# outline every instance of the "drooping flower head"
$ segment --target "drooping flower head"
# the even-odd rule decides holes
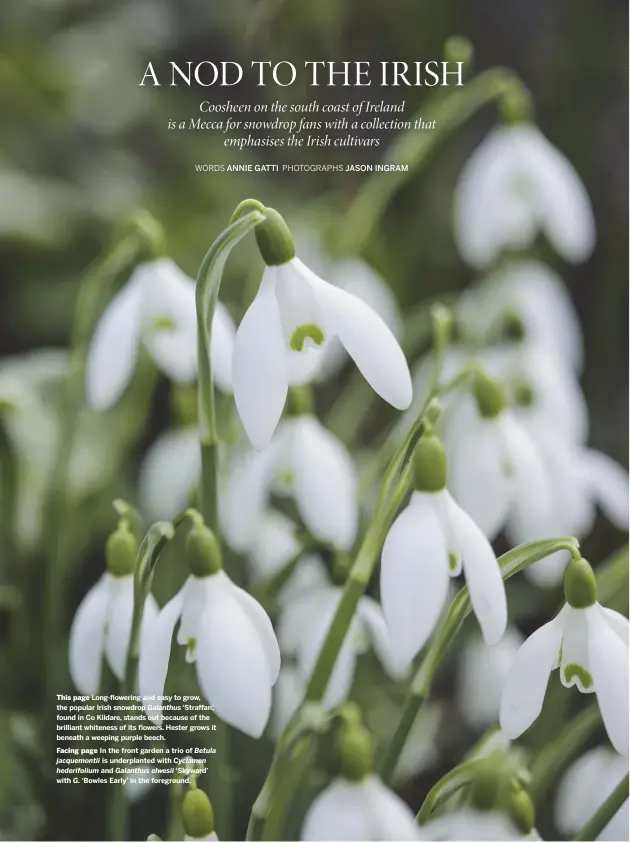
[[[191,573],[181,590],[165,605],[152,625],[141,649],[139,664],[140,696],[157,698],[163,694],[175,626],[179,623],[177,642],[186,648],[187,663],[195,663],[199,686],[219,717],[253,737],[259,737],[265,728],[271,708],[271,689],[277,679],[280,667],[280,652],[270,619],[260,604],[243,589],[235,585],[223,570],[220,551],[215,536],[199,521],[188,534],[186,553]],[[148,711],[148,702],[143,700],[148,717],[158,726],[162,720],[162,712]]]
[[[99,580],[88,592],[79,606],[72,623],[69,639],[69,669],[74,684],[82,694],[96,694],[99,688],[103,655],[117,680],[122,681],[124,677],[130,638],[134,601],[134,566],[138,550],[138,544],[126,521],[122,520],[117,529],[108,539],[106,550],[107,570]],[[158,607],[153,597],[149,594],[144,607],[143,624],[141,630],[141,640],[146,640],[148,629],[158,613]]]
[[[494,645],[501,639],[507,623],[507,608],[504,585],[496,557],[487,539],[471,517],[453,499],[446,487],[447,459],[443,444],[430,432],[420,439],[414,455],[414,473],[415,489],[409,505],[395,520],[385,540],[381,565],[381,595],[384,614],[394,651],[403,663],[408,663],[420,651],[433,631],[445,604],[450,578],[464,572],[473,608],[487,644]]]
[[[583,558],[570,560],[564,578],[566,604],[555,618],[532,634],[519,649],[507,677],[500,710],[500,725],[510,737],[515,738],[528,729],[541,712],[550,673],[558,668],[561,682],[567,689],[575,685],[581,693],[595,693],[609,738],[617,751],[628,757],[629,685],[628,619],[617,612],[603,607],[597,601],[597,587],[592,568]]]
[[[87,400],[94,409],[105,410],[117,402],[132,378],[142,344],[160,369],[175,382],[192,382],[197,374],[197,335],[195,297],[195,283],[170,259],[162,258],[139,265],[133,272],[128,282],[112,299],[100,319],[91,342],[87,363]],[[229,313],[218,301],[212,327],[211,352],[215,381],[223,391],[231,391],[231,361],[234,326]]]
[[[398,409],[404,409],[411,403],[412,389],[407,362],[394,336],[377,314],[359,298],[320,279],[296,257],[292,237],[282,217],[271,208],[266,208],[266,221],[255,228],[258,246],[266,266],[258,292],[238,328],[234,345],[233,372],[235,402],[246,432],[254,447],[262,449],[269,444],[284,408],[289,385],[307,382],[317,371],[323,351],[334,337],[338,338],[365,378],[380,396]]]
[[[365,728],[356,721],[342,726],[338,744],[340,773],[315,799],[307,812],[301,832],[301,840],[358,840],[415,840],[423,838],[412,811],[393,791],[389,790],[374,772],[374,755],[372,738]]]

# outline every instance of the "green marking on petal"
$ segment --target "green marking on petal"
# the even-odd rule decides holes
[[[458,565],[457,560],[457,558],[455,554],[449,551],[448,556],[448,560],[449,568],[452,572],[456,570]]]
[[[154,321],[153,325],[154,329],[159,331],[166,330],[171,330],[176,327],[176,323],[171,317],[167,316],[160,316]]]
[[[187,659],[195,657],[196,647],[196,639],[191,637],[187,640],[187,648],[186,653]]]
[[[307,338],[312,340],[318,346],[324,342],[324,334],[320,327],[315,324],[307,323],[297,327],[293,333],[290,340],[290,346],[294,351],[301,352],[303,349],[304,343]]]
[[[587,689],[593,685],[593,679],[590,673],[585,668],[578,664],[570,663],[564,667],[564,676],[567,683],[570,684],[572,679],[576,676],[584,690]]]

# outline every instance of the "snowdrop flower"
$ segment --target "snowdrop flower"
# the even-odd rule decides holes
[[[235,402],[246,432],[254,447],[261,450],[269,444],[283,410],[289,385],[304,383],[314,375],[321,360],[321,354],[332,338],[337,337],[375,391],[384,399],[398,409],[404,409],[410,404],[412,395],[410,375],[403,352],[389,329],[371,308],[358,298],[320,279],[297,258],[290,232],[278,213],[267,207],[267,220],[255,228],[259,250],[267,265],[257,294],[237,330],[233,356],[233,378]]]
[[[476,840],[483,842],[510,842],[517,840],[540,840],[541,838],[535,829],[524,832],[507,814],[497,811],[481,812],[468,807],[464,807],[454,812],[441,817],[423,826],[423,831],[427,838],[440,842],[449,842],[457,840],[464,842],[472,842]]]
[[[489,647],[477,636],[467,639],[459,658],[456,687],[457,705],[467,723],[475,729],[482,730],[497,722],[502,692],[507,674],[517,652],[524,640],[523,636],[514,628],[508,627],[500,642],[495,646]]]
[[[344,727],[339,743],[341,774],[317,796],[307,811],[301,833],[301,840],[349,840],[362,840],[416,840],[422,837],[414,816],[408,806],[374,774],[374,764],[372,740],[366,729],[356,722]]]
[[[454,222],[455,239],[462,257],[473,267],[483,267],[494,261],[505,250],[522,250],[531,245],[539,231],[543,232],[556,251],[568,262],[581,262],[588,258],[595,244],[595,225],[590,201],[583,185],[573,167],[561,152],[553,146],[532,123],[522,122],[494,129],[475,151],[464,168],[455,191]]]
[[[261,452],[251,450],[237,461],[229,478],[222,506],[223,527],[228,543],[237,551],[244,551],[253,545],[270,491],[291,492],[305,526],[314,537],[344,550],[350,549],[356,536],[358,521],[358,503],[356,470],[351,457],[341,442],[321,424],[315,416],[308,413],[285,419],[281,424],[270,446]]]
[[[588,562],[581,558],[570,561],[564,576],[565,605],[555,619],[538,629],[519,649],[507,676],[500,709],[500,724],[509,737],[516,738],[528,728],[538,716],[542,708],[550,673],[559,667],[561,683],[566,687],[576,686],[581,693],[595,693],[609,738],[615,749],[627,758],[629,713],[628,692],[628,619],[618,613],[603,607],[597,602],[597,588],[594,574]]]
[[[195,283],[169,259],[163,258],[137,266],[129,281],[112,299],[98,323],[91,342],[87,363],[87,400],[94,409],[105,410],[116,403],[131,380],[142,344],[160,369],[170,378],[178,382],[189,382],[195,379],[197,371],[197,357]],[[232,320],[224,306],[218,301],[212,327],[211,354],[215,379],[218,387],[224,391],[231,391],[231,360],[234,331]]]
[[[211,802],[206,793],[197,788],[196,779],[192,778],[189,789],[184,797],[182,805],[182,818],[184,829],[184,840],[212,840],[218,842],[218,837],[214,829],[214,812]]]
[[[394,651],[403,663],[409,663],[422,648],[431,634],[444,607],[450,578],[464,571],[473,609],[479,621],[487,645],[497,645],[505,630],[507,621],[507,609],[504,585],[494,552],[487,539],[469,515],[455,503],[446,488],[447,459],[443,446],[436,436],[428,433],[419,440],[414,457],[415,490],[408,507],[395,520],[385,540],[383,548],[380,579],[383,610]]]
[[[572,372],[580,372],[583,360],[583,344],[581,327],[578,316],[565,284],[559,276],[545,264],[532,260],[515,260],[501,266],[492,274],[462,294],[458,303],[458,314],[466,329],[483,342],[503,336],[504,340],[512,339],[542,349],[563,361]]]
[[[505,393],[500,384],[483,372],[478,372],[474,378],[473,395],[464,395],[445,434],[445,444],[449,457],[449,486],[455,499],[480,527],[491,541],[506,524],[522,533],[538,537],[538,533],[545,530],[552,506],[551,489],[542,457],[528,432],[508,408]],[[483,484],[478,483],[483,476]]]
[[[107,570],[86,595],[79,606],[72,623],[69,639],[69,671],[74,684],[82,694],[97,694],[99,687],[103,655],[117,679],[123,681],[130,639],[134,596],[134,578],[133,573],[138,547],[127,523],[123,520],[108,540],[106,550]],[[145,603],[141,639],[146,642],[148,630],[158,613],[158,606],[150,594]]]
[[[607,799],[628,772],[628,760],[605,746],[598,746],[586,752],[571,766],[563,778],[558,789],[554,813],[556,826],[566,837],[571,838],[584,826]],[[597,838],[599,840],[628,840],[629,816],[629,805],[627,799]]]
[[[327,583],[303,592],[287,603],[281,612],[278,629],[278,636],[283,653],[296,656],[299,673],[305,684],[310,677],[342,596],[343,588]],[[405,667],[394,657],[382,611],[377,602],[365,595],[360,601],[334,667],[323,701],[324,706],[329,709],[340,704],[348,698],[354,677],[358,657],[372,647],[387,674],[393,678],[399,678],[406,673]]]
[[[198,522],[188,535],[187,552],[191,574],[182,588],[159,613],[142,645],[139,664],[140,696],[157,698],[163,694],[169,662],[173,632],[178,623],[177,643],[186,647],[186,662],[196,664],[197,677],[201,690],[220,718],[253,737],[259,737],[264,729],[271,709],[271,689],[277,679],[280,667],[280,652],[269,617],[257,601],[231,581],[222,568],[219,548],[213,534]],[[159,725],[163,719],[161,709],[154,715],[145,700],[145,710],[150,720]]]

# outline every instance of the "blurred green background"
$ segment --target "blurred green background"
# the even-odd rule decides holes
[[[248,86],[223,89],[151,88],[138,85],[148,61],[165,68],[168,62],[287,60],[301,66],[304,60],[440,60],[446,39],[454,33],[468,36],[475,48],[473,73],[498,64],[513,69],[532,91],[537,119],[544,133],[573,162],[593,201],[598,231],[597,249],[585,266],[567,267],[545,252],[565,280],[582,319],[587,355],[583,383],[591,413],[591,443],[627,465],[628,393],[627,349],[628,161],[628,8],[622,0],[442,0],[438,3],[427,0],[211,0],[1,0],[0,5],[0,356],[11,355],[41,346],[66,346],[81,272],[110,241],[119,222],[139,204],[153,213],[166,227],[169,253],[190,275],[238,202],[250,196],[279,209],[293,228],[327,230],[348,205],[365,176],[358,173],[249,174],[197,173],[194,163],[338,163],[379,161],[393,135],[384,136],[379,147],[354,150],[226,150],[219,135],[166,131],[167,120],[195,116],[200,99],[304,102],[314,89]],[[455,251],[451,225],[453,187],[466,159],[496,120],[496,107],[487,106],[435,151],[428,166],[409,178],[392,199],[361,255],[382,273],[406,308],[434,295],[462,288],[475,279]],[[103,798],[81,791],[58,800],[56,812],[25,825],[50,838],[94,838],[102,821]],[[235,317],[240,317],[261,267],[252,247],[235,253],[222,294]],[[125,469],[131,477],[148,442],[169,423],[168,387],[162,382],[154,397],[150,422]],[[102,569],[102,550],[97,543],[82,558],[82,574],[71,579],[71,611]],[[407,116],[423,106],[430,89],[370,89],[369,99],[407,100]],[[134,821],[137,832],[159,830],[166,794],[153,794]],[[265,746],[241,792],[239,825],[243,824],[265,764]],[[31,675],[13,699],[13,706],[32,712],[41,705],[38,677]],[[612,528],[599,524],[586,549],[601,558],[620,543]],[[321,102],[366,98],[363,90],[338,88],[316,93]],[[436,771],[443,773],[462,756],[458,746]],[[407,791],[415,804],[434,776]],[[23,801],[53,803],[51,788]],[[32,785],[18,777],[12,782],[23,794]]]

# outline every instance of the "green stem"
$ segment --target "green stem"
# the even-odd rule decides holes
[[[437,782],[428,793],[416,818],[418,823],[423,824],[430,820],[435,810],[444,802],[472,780],[479,769],[486,765],[487,761],[483,759],[472,759],[454,768]]]
[[[174,536],[174,529],[171,523],[159,522],[151,527],[139,549],[134,570],[134,600],[129,645],[126,658],[125,675],[120,688],[120,695],[134,695],[136,688],[136,679],[140,649],[141,628],[146,598],[151,589],[154,569],[164,545]],[[129,802],[124,793],[123,784],[113,784],[110,789],[110,796],[106,819],[106,835],[109,840],[124,840],[128,838],[128,818]]]
[[[278,779],[274,792],[273,801],[263,828],[262,839],[271,841],[282,839],[282,830],[287,808],[293,801],[304,777],[312,767],[314,759],[313,744],[309,737],[305,737],[296,746],[292,756],[288,761],[282,775]]]
[[[45,573],[44,604],[42,629],[45,655],[44,662],[47,695],[51,698],[55,696],[62,623],[65,617],[66,571],[70,551],[68,489],[70,468],[80,413],[83,404],[86,369],[90,339],[110,290],[116,279],[140,258],[147,245],[143,227],[132,229],[99,260],[89,268],[81,284],[75,310],[68,367],[62,393],[60,411],[60,433],[49,483],[48,495],[44,511],[43,536],[42,544],[50,551]]]
[[[628,773],[615,789],[604,803],[583,827],[580,832],[575,838],[576,842],[591,842],[597,838],[624,803],[628,799],[630,782]]]
[[[232,248],[266,218],[262,212],[254,210],[239,217],[237,208],[236,219],[225,229],[208,250],[199,268],[196,290],[198,369],[198,416],[201,456],[201,477],[199,491],[199,509],[206,524],[215,534],[217,541],[221,542],[219,523],[218,498],[219,439],[216,418],[215,396],[211,356],[211,340],[214,315],[225,264]],[[229,727],[219,720],[213,735],[216,760],[209,765],[210,794],[216,810],[217,830],[220,838],[231,839],[232,810]]]
[[[419,711],[430,695],[433,679],[442,660],[461,626],[472,609],[467,587],[463,587],[455,597],[448,611],[433,637],[428,649],[413,678],[408,696],[400,719],[379,767],[379,773],[385,782],[390,781],[416,716]],[[572,538],[561,538],[523,544],[497,559],[505,581],[528,566],[552,553],[562,549],[569,549],[574,555],[578,553],[576,540]]]
[[[480,73],[463,87],[439,93],[417,113],[412,117],[412,121],[421,118],[427,121],[435,120],[435,130],[420,132],[413,129],[400,133],[390,146],[384,157],[384,163],[406,164],[409,168],[404,172],[375,173],[365,180],[347,210],[339,221],[336,233],[336,250],[344,254],[360,252],[372,233],[392,197],[412,174],[420,170],[429,159],[431,154],[442,147],[447,137],[481,108],[492,101],[503,97],[511,91],[523,88],[523,83],[509,69],[498,67]]]

